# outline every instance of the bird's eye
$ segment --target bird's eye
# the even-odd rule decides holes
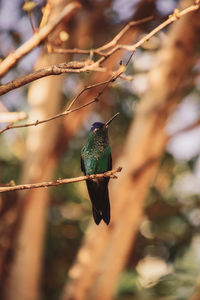
[[[94,131],[95,134],[98,130],[98,128],[95,128]]]

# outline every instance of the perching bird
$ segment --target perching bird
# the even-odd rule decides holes
[[[111,149],[109,144],[108,135],[108,127],[112,120],[120,113],[117,113],[108,121],[105,124],[100,122],[95,122],[92,126],[89,135],[87,144],[82,148],[81,153],[81,170],[87,175],[102,173],[106,172],[112,169],[112,164]],[[109,178],[100,178],[98,179],[86,180],[88,191],[92,204],[92,208],[94,220],[97,225],[99,224],[102,219],[108,225],[110,221],[110,206],[108,188]]]

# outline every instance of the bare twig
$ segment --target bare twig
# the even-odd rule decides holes
[[[116,45],[117,43],[122,37],[131,27],[136,26],[149,21],[154,17],[150,16],[148,17],[147,17],[137,21],[132,21],[127,24],[110,42],[94,50],[99,51],[101,51],[112,47]]]
[[[52,117],[42,120],[37,120],[34,122],[24,124],[20,125],[14,125],[14,123],[13,122],[8,125],[4,128],[0,130],[0,134],[10,129],[19,128],[21,128],[35,126],[60,118],[60,117],[68,115],[85,107],[99,100],[96,98],[92,99],[94,100],[89,101],[89,102],[71,110],[67,110],[59,114],[55,115]]]
[[[55,47],[51,44],[49,42],[47,45],[48,52],[51,53],[68,54],[84,54],[92,56],[92,54],[97,54],[101,56],[105,56],[106,58],[106,53],[104,53],[95,49],[92,49],[88,50],[75,48],[71,49],[66,49]]]
[[[77,2],[72,2],[65,7],[60,15],[51,21],[46,25],[43,27],[36,33],[26,42],[16,50],[5,58],[1,63],[0,66],[0,78],[12,68],[19,60],[42,42],[64,18],[69,17],[78,9],[82,6]]]
[[[71,183],[78,182],[90,179],[103,178],[103,177],[118,178],[114,174],[118,172],[121,172],[122,168],[120,167],[119,167],[115,169],[104,173],[82,176],[74,178],[64,179],[58,179],[53,181],[47,182],[36,183],[30,184],[25,184],[12,186],[0,187],[0,193],[12,191],[23,190],[27,189],[40,188],[46,188],[52,186],[58,186],[63,184],[67,184]]]
[[[102,62],[101,63],[117,51],[122,49],[133,52],[134,53],[136,49],[142,45],[152,37],[160,31],[166,27],[170,24],[179,19],[183,16],[191,12],[199,9],[200,5],[199,3],[192,5],[185,9],[181,11],[177,9],[175,9],[173,14],[169,15],[168,19],[159,25],[148,34],[143,37],[143,38],[133,45],[117,45],[112,49],[108,52],[106,58],[101,58],[98,60]],[[101,47],[100,50],[102,50]]]
[[[76,72],[78,73],[91,70],[96,71],[104,71],[101,65],[107,58],[120,49],[124,49],[132,52],[125,66],[121,66],[112,76],[109,80],[85,88],[74,98],[68,108],[63,112],[47,119],[21,125],[13,125],[13,123],[8,125],[0,131],[2,133],[9,129],[16,128],[35,126],[58,118],[64,116],[81,109],[97,101],[109,84],[114,81],[124,73],[129,62],[135,50],[157,33],[165,27],[179,18],[188,13],[199,9],[200,4],[197,3],[181,11],[175,9],[173,14],[169,16],[169,18],[153,30],[134,45],[118,45],[105,54],[107,55],[92,63],[90,60],[82,62],[75,62],[63,63],[56,65],[51,66],[35,72],[28,75],[22,78],[15,80],[4,85],[0,86],[0,96],[8,91],[23,85],[27,83],[45,76],[52,75],[58,75],[62,73],[71,72]],[[82,93],[86,90],[104,84],[106,85],[103,88],[94,99],[83,105],[72,110],[71,107]],[[116,44],[119,39],[132,25],[129,23],[110,43],[106,44],[103,50],[108,48]],[[102,50],[100,47],[97,51]],[[144,21],[144,19],[140,21]]]
[[[151,16],[137,21],[132,21],[127,24],[110,42],[98,48],[94,49],[84,50],[86,49],[76,49],[78,48],[70,49],[54,48],[53,46],[49,45],[49,52],[61,53],[82,54],[87,54],[91,55],[91,53],[97,54],[101,56],[107,56],[107,54],[103,52],[102,51],[112,47],[116,45],[117,43],[122,37],[131,27],[136,26],[149,21],[152,20],[153,17]]]
[[[199,9],[200,5],[200,4],[194,4],[185,9],[181,11],[180,11],[177,9],[175,9],[173,14],[171,15],[169,15],[168,19],[162,23],[154,29],[148,34],[143,37],[143,38],[133,45],[118,45],[116,46],[107,53],[107,58],[109,57],[117,51],[122,49],[133,52],[134,53],[136,49],[142,45],[152,37],[160,31],[166,27],[170,24],[179,19],[183,16],[191,12]],[[105,58],[101,58],[101,63],[104,59],[105,61]]]
[[[98,60],[98,66],[102,63],[109,57],[117,51],[123,49],[129,51],[135,52],[135,50],[147,41],[153,36],[167,26],[180,18],[186,14],[199,9],[200,4],[197,1],[196,4],[192,5],[185,9],[181,11],[177,9],[174,10],[173,14],[169,15],[168,19],[162,23],[154,29],[148,34],[146,35],[139,41],[133,45],[121,45],[116,43],[120,40],[120,39],[131,27],[148,21],[152,19],[152,16],[143,19],[138,21],[133,21],[128,23],[113,39],[113,40],[106,44],[98,48],[91,50],[73,49],[72,48],[70,52],[70,49],[65,49],[65,53],[72,53],[89,54],[93,51],[103,57]],[[106,52],[102,55],[102,51],[107,49],[113,47],[110,51],[106,53]],[[62,53],[60,48],[58,52]]]
[[[133,56],[136,49],[146,42],[153,36],[161,30],[181,17],[188,13],[199,9],[199,4],[195,4],[181,11],[175,9],[173,14],[169,16],[167,20],[162,23],[154,29],[148,34],[143,37],[140,41],[133,45],[115,45],[124,34],[131,26],[145,22],[149,19],[151,19],[151,17],[134,22],[131,22],[125,26],[119,34],[115,36],[113,40],[107,44],[97,49],[86,50],[76,49],[72,49],[72,52],[86,53],[87,52],[91,54],[94,51],[98,52],[114,46],[110,51],[104,53],[102,57],[95,62],[88,60],[81,62],[76,62],[76,64],[80,64],[79,68],[68,67],[70,63],[65,63],[58,65],[47,67],[43,69],[29,74],[21,78],[11,81],[4,85],[0,86],[0,96],[14,89],[22,86],[33,81],[45,76],[54,75],[58,75],[64,73],[77,73],[89,71],[99,71],[103,72],[106,69],[101,67],[102,63],[109,57],[117,51],[124,49],[123,50],[131,51]],[[129,65],[128,64],[132,56],[131,56],[125,65]],[[66,53],[71,53],[67,51],[71,49],[66,49]],[[0,66],[0,77],[1,75],[1,67],[2,63]],[[75,62],[71,62],[72,64]],[[90,64],[87,63],[90,62]]]
[[[37,30],[34,25],[33,20],[32,11],[28,11],[28,16],[30,21],[31,27],[33,31],[34,34],[35,32],[36,34]]]
[[[72,61],[68,63],[62,63],[54,65],[38,70],[27,75],[9,82],[7,84],[0,86],[0,96],[10,91],[25,85],[31,82],[44,77],[52,75],[59,75],[65,73],[79,73],[89,71],[101,71],[101,72],[105,71],[105,69],[97,66],[95,66],[94,62],[93,62],[89,60],[83,61],[85,62]]]
[[[0,134],[10,129],[27,127],[34,126],[48,122],[67,115],[79,110],[92,104],[98,101],[100,96],[101,96],[107,87],[110,83],[115,81],[124,71],[124,66],[120,66],[120,68],[115,73],[109,80],[88,86],[81,90],[81,91],[71,102],[64,112],[61,113],[49,118],[42,120],[36,120],[35,122],[23,124],[21,125],[14,125],[13,122],[9,124],[4,128],[0,130]],[[72,109],[71,108],[77,100],[85,91],[95,87],[102,86],[100,85],[104,85],[104,86],[101,91],[99,91],[97,95],[90,101],[76,108]]]
[[[10,129],[27,127],[34,126],[45,123],[49,121],[54,120],[63,116],[65,116],[71,113],[79,110],[99,100],[99,97],[102,93],[102,91],[98,93],[98,95],[90,101],[89,102],[74,109],[71,109],[71,108],[75,102],[79,97],[81,95],[87,90],[91,89],[91,88],[106,84],[106,83],[110,82],[109,80],[107,81],[102,82],[89,86],[88,86],[81,90],[81,92],[72,100],[67,109],[63,112],[52,117],[42,120],[36,120],[35,122],[23,124],[21,125],[14,125],[14,123],[13,122],[9,124],[4,128],[0,130],[0,133],[2,133]]]
[[[105,84],[109,83],[109,80],[105,80],[107,81],[103,81],[89,86],[84,87],[78,94],[71,102],[67,109],[65,110],[70,110],[71,108],[77,100],[85,91],[90,89],[93,88],[98,87]]]

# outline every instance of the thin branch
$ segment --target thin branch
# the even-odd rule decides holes
[[[102,82],[89,86],[85,87],[71,102],[65,111],[52,117],[42,120],[36,120],[35,122],[23,124],[21,125],[14,125],[13,122],[9,124],[4,128],[0,130],[0,134],[10,129],[27,127],[34,126],[48,122],[67,115],[86,107],[100,100],[99,99],[99,98],[103,93],[107,87],[110,83],[115,81],[117,78],[121,76],[121,75],[124,71],[124,66],[120,66],[120,67],[109,80]],[[85,91],[95,87],[102,86],[100,85],[105,85],[92,100],[76,108],[72,109],[71,108],[83,92],[85,92]]]
[[[38,31],[37,30],[34,25],[32,11],[28,11],[28,15],[31,26],[32,29],[34,34]]]
[[[167,26],[180,18],[186,14],[187,14],[193,11],[198,10],[200,5],[198,1],[196,1],[194,5],[192,5],[185,9],[181,11],[177,9],[174,10],[173,14],[169,15],[168,19],[159,25],[148,34],[143,37],[140,41],[133,45],[121,45],[116,43],[120,40],[120,39],[131,27],[148,21],[152,19],[152,17],[148,17],[144,19],[138,21],[134,21],[130,22],[115,36],[113,40],[106,44],[98,48],[90,50],[74,49],[63,49],[67,52],[64,53],[74,53],[87,54],[91,54],[91,50],[95,53],[99,52],[100,51],[99,55],[104,56],[97,61],[99,65],[103,62],[109,57],[117,51],[123,49],[129,51],[135,52],[135,50],[147,41],[153,36]],[[101,51],[112,47],[114,46],[116,46],[108,52],[101,55]],[[60,48],[57,52],[62,53]]]
[[[114,174],[118,172],[121,172],[122,168],[120,167],[117,168],[112,170],[104,173],[98,174],[89,175],[72,178],[66,179],[58,179],[53,181],[47,182],[36,183],[30,184],[25,184],[12,186],[0,187],[0,193],[12,191],[23,190],[27,189],[40,188],[46,188],[52,186],[60,186],[58,185],[73,183],[82,181],[90,179],[102,178],[106,177],[114,178],[118,178]]]
[[[92,56],[92,54],[97,54],[101,56],[106,56],[106,53],[104,53],[95,49],[92,49],[88,50],[75,48],[71,49],[67,49],[55,47],[51,44],[49,42],[47,45],[48,52],[51,53],[68,54],[84,54]]]
[[[171,23],[172,23],[184,15],[195,10],[199,9],[200,3],[196,2],[197,3],[181,11],[175,9],[173,14],[169,16],[169,18],[150,32],[134,45],[118,45],[105,54],[107,55],[94,62],[89,61],[79,62],[62,63],[60,64],[51,66],[35,72],[28,75],[20,79],[17,79],[0,87],[0,95],[1,95],[7,92],[3,89],[8,89],[10,90],[18,87],[17,84],[22,85],[22,81],[24,84],[28,83],[33,74],[36,78],[32,80],[38,79],[45,76],[52,75],[58,75],[62,73],[71,72],[76,72],[78,73],[90,70],[104,71],[105,69],[101,68],[100,66],[107,58],[120,49],[124,49],[132,52],[125,66],[121,66],[109,80],[105,82],[104,88],[98,93],[97,97],[85,104],[79,107],[72,110],[70,108],[78,98],[84,91],[88,89],[99,85],[104,84],[104,82],[83,89],[72,101],[68,109],[61,113],[47,119],[40,121],[38,120],[32,123],[21,125],[13,125],[13,123],[7,125],[4,129],[0,130],[0,134],[12,128],[19,128],[24,127],[35,126],[58,118],[64,116],[81,109],[97,101],[100,95],[102,95],[104,91],[110,83],[114,81],[124,73],[129,62],[135,50],[157,33],[165,27]],[[124,33],[123,29],[110,43],[106,44],[107,49],[112,41],[118,41],[120,36]],[[126,31],[130,27],[129,23],[124,29]]]
[[[153,16],[148,16],[150,17],[147,17],[137,21],[132,21],[127,24],[110,42],[94,50],[99,51],[101,51],[112,47],[116,45],[117,43],[122,37],[131,27],[136,26],[149,21],[152,20]]]
[[[83,61],[85,62],[72,61],[68,63],[62,63],[54,65],[49,66],[45,68],[38,70],[27,75],[9,82],[8,83],[1,86],[0,87],[0,96],[10,91],[25,85],[31,82],[44,77],[52,75],[58,75],[66,73],[79,73],[89,71],[100,71],[102,72],[106,70],[104,69],[94,65],[94,62],[89,60]]]
[[[198,0],[195,1],[196,4],[192,5],[185,9],[181,11],[177,9],[174,10],[173,14],[169,15],[168,19],[159,25],[155,28],[148,34],[143,37],[143,38],[133,45],[117,45],[112,49],[108,52],[106,53],[106,57],[102,57],[94,64],[98,65],[101,65],[106,59],[112,55],[117,51],[124,49],[124,50],[131,51],[133,56],[136,49],[143,45],[148,40],[170,24],[181,18],[183,16],[191,12],[198,10],[200,6],[200,4]],[[126,67],[128,64],[132,56],[127,60]]]
[[[76,62],[76,64],[80,64],[79,68],[73,68],[68,67],[70,63],[63,63],[59,65],[54,65],[37,71],[7,83],[7,84],[0,86],[0,96],[14,89],[22,86],[33,81],[46,76],[53,75],[58,75],[64,73],[77,73],[89,71],[99,71],[103,72],[106,69],[101,67],[102,63],[109,57],[117,51],[122,50],[132,51],[132,56],[136,49],[146,42],[153,36],[161,30],[181,17],[188,13],[199,9],[200,4],[196,4],[191,6],[181,11],[175,9],[173,14],[169,16],[167,20],[162,23],[145,36],[139,41],[133,45],[117,45],[105,54],[99,59],[95,62],[90,61],[92,60],[87,60],[83,62]],[[126,31],[132,26],[135,22],[131,22],[124,27],[124,28],[112,41],[105,45],[95,50],[95,51],[99,51],[103,49],[103,50],[115,45]],[[136,22],[138,24],[144,22],[151,17]],[[127,66],[131,58],[131,57],[130,57],[126,64]],[[82,50],[83,52],[88,50],[83,50],[79,49],[80,53]],[[1,64],[0,66],[0,76],[1,74]],[[94,50],[90,50],[90,54]],[[73,64],[74,62],[70,62]]]
[[[195,11],[199,9],[200,5],[198,1],[196,1],[196,4],[192,5],[185,9],[181,11],[177,9],[174,10],[173,14],[169,15],[168,19],[159,25],[155,28],[148,34],[143,37],[143,38],[133,45],[117,45],[112,49],[108,52],[106,53],[106,57],[103,57],[99,59],[96,63],[98,63],[100,66],[100,63],[104,62],[105,60],[117,51],[122,49],[133,52],[134,53],[137,48],[141,46],[152,37],[158,33],[160,31],[166,27],[170,24],[181,18],[183,16],[191,12]],[[103,50],[100,48],[96,49],[99,50]]]
[[[179,19],[183,16],[191,12],[198,10],[200,6],[198,3],[193,5],[181,11],[177,9],[175,9],[173,14],[171,15],[169,15],[168,19],[159,25],[148,34],[146,35],[139,41],[133,45],[118,45],[116,46],[107,53],[107,58],[109,57],[117,51],[120,50],[125,49],[123,50],[131,51],[134,53],[136,49],[142,45],[152,37],[158,33],[160,31],[166,27],[170,24]]]
[[[11,123],[4,128],[0,130],[0,134],[10,129],[19,128],[21,128],[35,126],[60,118],[60,117],[68,115],[85,107],[92,104],[93,103],[98,101],[97,97],[90,101],[89,102],[71,110],[67,110],[59,114],[55,115],[52,117],[42,120],[37,120],[34,122],[24,124],[20,125],[15,125],[12,123]]]
[[[71,102],[67,109],[65,110],[70,110],[71,108],[77,100],[85,91],[90,89],[93,88],[98,87],[102,85],[106,84],[110,82],[109,80],[105,80],[107,81],[103,81],[89,86],[84,87]]]
[[[111,41],[104,45],[98,48],[94,49],[84,50],[86,49],[76,49],[78,48],[71,49],[67,49],[57,48],[50,45],[48,45],[49,49],[49,52],[61,53],[63,54],[67,53],[74,54],[87,54],[91,55],[91,53],[97,54],[101,56],[107,56],[107,54],[101,51],[112,47],[116,45],[117,43],[122,37],[131,27],[136,26],[149,21],[154,17],[150,16],[137,21],[132,21],[127,24]]]
[[[69,17],[78,10],[81,6],[78,2],[73,2],[69,4],[68,4],[58,16],[43,27],[36,33],[26,42],[22,45],[16,50],[12,53],[10,54],[1,62],[0,67],[0,78],[6,73],[24,56],[40,44],[54,29],[64,18]]]

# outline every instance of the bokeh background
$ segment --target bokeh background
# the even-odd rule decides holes
[[[108,87],[98,102],[63,118],[34,127],[9,130],[0,135],[0,180],[2,187],[12,181],[16,183],[28,183],[80,176],[80,149],[86,143],[91,124],[96,121],[105,121],[119,110],[120,116],[111,124],[109,133],[114,166],[123,166],[117,180],[111,180],[110,187],[112,223],[108,228],[103,223],[98,227],[93,224],[90,202],[84,182],[59,186],[55,188],[33,190],[18,193],[12,192],[0,194],[0,299],[49,299],[117,299],[121,300],[136,299],[140,300],[161,299],[170,300],[199,299],[200,253],[200,129],[199,125],[200,113],[200,58],[199,47],[200,13],[196,12],[185,16],[160,32],[136,50],[128,66],[125,78],[120,78]],[[177,7],[186,8],[194,1],[156,0],[81,0],[82,8],[69,20],[60,24],[48,38],[49,43],[56,47],[89,49],[98,47],[108,42],[131,20],[138,20],[148,16],[153,16],[152,20],[130,29],[119,42],[123,44],[132,44],[161,23]],[[29,120],[44,119],[63,111],[67,104],[85,86],[105,80],[111,76],[108,71],[101,73],[66,74],[59,76],[51,76],[10,92],[1,97],[0,112],[25,111]],[[22,9],[24,1],[14,0],[10,1],[0,0],[0,54],[1,60],[33,35],[27,12]],[[25,57],[8,73],[0,80],[2,84],[40,68],[56,63],[73,60],[83,60],[87,56],[48,53],[45,41]],[[121,61],[125,64],[130,55],[128,51],[119,51],[105,62],[104,66],[113,71],[117,69]],[[50,18],[55,18],[71,0],[50,0]],[[31,11],[35,28],[39,26],[45,1],[37,1],[37,6]],[[95,88],[83,93],[76,105],[87,102],[97,95],[99,88]],[[4,128],[6,124],[1,122],[0,127]]]

